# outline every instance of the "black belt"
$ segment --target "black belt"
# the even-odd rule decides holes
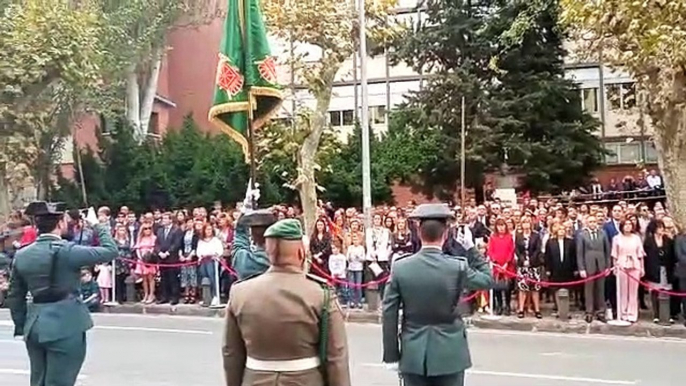
[[[33,297],[32,302],[35,304],[47,304],[56,303],[67,299],[72,297],[71,294],[59,293],[47,293],[45,294],[41,293]]]

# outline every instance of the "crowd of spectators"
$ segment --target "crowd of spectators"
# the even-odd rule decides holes
[[[630,278],[603,277],[581,285],[548,285],[544,283],[567,283],[594,276],[613,266],[621,266],[636,279],[650,282],[654,289],[686,291],[686,241],[679,236],[677,226],[665,210],[660,197],[662,183],[649,174],[645,181],[649,189],[630,190],[637,185],[603,189],[595,182],[589,188],[590,202],[557,198],[537,199],[525,194],[515,203],[504,203],[488,194],[481,205],[474,198],[462,205],[451,205],[456,218],[444,247],[445,253],[463,256],[470,245],[474,245],[494,263],[496,283],[491,303],[488,293],[477,294],[471,304],[473,311],[542,318],[542,302],[555,304],[555,288],[570,289],[573,304],[585,313],[589,322],[594,318],[604,321],[609,315],[636,322],[638,307],[647,308],[645,288]],[[229,269],[234,227],[241,210],[217,205],[210,210],[199,208],[170,211],[159,210],[138,214],[123,206],[113,215],[108,207],[98,208],[99,220],[111,229],[120,251],[120,260],[83,270],[84,298],[95,309],[104,302],[180,303],[194,304],[200,300],[200,282],[209,279],[213,296],[209,306],[225,302],[234,279]],[[370,227],[365,228],[363,215],[355,208],[335,208],[332,204],[320,202],[315,225],[308,244],[311,260],[310,272],[325,277],[337,286],[341,303],[348,308],[363,308],[367,295],[365,289],[376,291],[383,297],[385,280],[395,259],[418,251],[421,246],[416,233],[417,224],[406,217],[416,204],[409,202],[405,207],[381,206],[374,208]],[[36,239],[29,222],[18,212],[5,231],[4,258],[0,267],[0,291],[5,288],[7,267],[13,250]],[[69,211],[69,241],[82,245],[97,245],[98,241],[78,210]],[[275,206],[277,218],[300,218],[299,208],[292,206]],[[126,278],[133,278],[138,290],[134,299],[126,299]],[[675,321],[682,310],[680,299],[673,297],[670,313]],[[648,291],[655,316],[657,311],[656,291]],[[616,285],[621,287],[622,309],[617,310]],[[600,249],[591,246],[596,241]]]

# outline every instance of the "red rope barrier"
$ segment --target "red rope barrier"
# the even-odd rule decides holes
[[[377,285],[385,283],[389,279],[389,275],[381,279],[377,280],[370,281],[366,283],[359,284],[350,282],[349,281],[333,277],[327,273],[322,269],[315,264],[311,264],[310,267],[317,271],[317,275],[325,279],[331,283],[346,285],[355,288],[365,288],[372,285]]]
[[[139,260],[123,258],[120,257],[119,260],[126,262],[130,264],[138,264],[142,265],[146,267],[165,268],[179,268],[193,266],[198,266],[202,263],[209,260],[207,259],[199,260],[195,262],[184,262],[164,264],[165,263],[147,263]],[[217,260],[224,270],[228,271],[234,277],[238,278],[237,272],[227,265],[222,259]]]
[[[655,292],[666,294],[670,296],[681,297],[686,297],[686,292],[681,292],[671,291],[659,288],[657,288],[653,285],[636,278],[626,272],[626,270],[622,269],[627,277],[628,277],[633,281],[644,287],[650,291],[657,291]]]
[[[557,287],[572,286],[582,284],[593,281],[610,274],[611,270],[608,269],[597,274],[583,279],[567,282],[550,282],[531,279],[508,271],[497,265],[494,265],[495,269],[499,272],[503,274],[512,278],[520,278],[532,284],[538,284],[544,287]]]

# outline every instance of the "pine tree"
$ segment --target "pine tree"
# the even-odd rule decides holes
[[[491,10],[500,2],[492,0],[435,0],[426,2],[426,11],[415,29],[391,44],[392,62],[404,62],[418,72],[429,73],[422,89],[408,95],[408,102],[400,108],[396,123],[414,133],[433,132],[441,137],[434,151],[435,157],[428,158],[426,164],[419,168],[419,187],[423,193],[445,199],[452,197],[460,177],[461,99],[466,98],[466,122],[471,127],[466,146],[467,180],[470,186],[480,186],[484,168],[490,163],[489,154],[482,150],[492,143],[488,129],[477,124],[492,74],[488,64],[495,52],[493,45],[484,32],[485,27],[491,17]]]
[[[493,146],[489,150],[517,168],[525,177],[523,181],[526,187],[535,191],[554,191],[579,187],[593,170],[599,166],[604,152],[602,145],[593,133],[599,122],[582,110],[579,88],[572,82],[564,78],[563,59],[566,53],[562,45],[565,34],[558,22],[559,8],[556,0],[545,0],[545,6],[533,13],[527,2],[510,2],[500,9],[487,30],[492,40],[502,42],[501,38],[524,13],[536,16],[530,28],[522,37],[519,45],[500,45],[497,60],[497,73],[488,103],[488,112],[484,124],[492,129]]]

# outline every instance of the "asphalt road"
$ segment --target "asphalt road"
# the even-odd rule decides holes
[[[686,357],[686,341],[657,339],[524,333],[482,330],[470,330],[470,342],[475,366],[468,372],[467,386],[584,386],[617,385],[674,386],[681,384],[686,377],[686,368],[683,364]],[[220,355],[221,319],[160,316],[96,315],[96,328],[89,333],[89,351],[79,384],[85,386],[215,386],[223,384]],[[349,324],[348,331],[350,345],[353,386],[394,386],[398,384],[397,376],[380,365],[381,349],[379,325]],[[0,313],[0,386],[28,386],[28,363],[23,343],[12,339],[12,328],[8,313],[4,309]]]

